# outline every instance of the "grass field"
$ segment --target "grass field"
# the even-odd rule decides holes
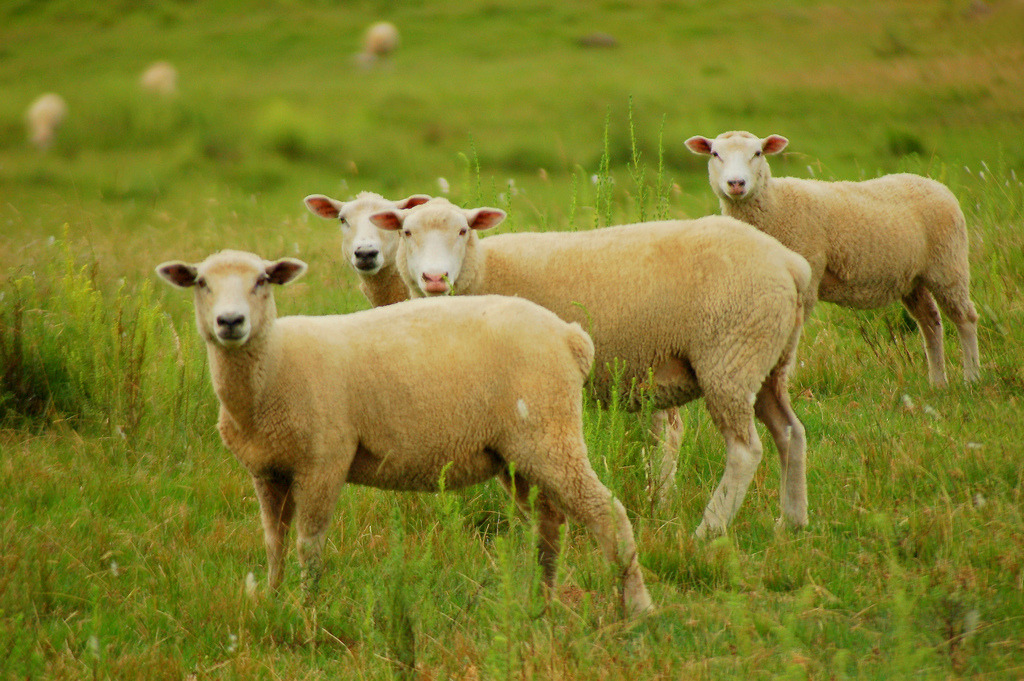
[[[8,0],[0,5],[0,642],[0,679],[338,679],[1022,678],[1024,674],[1024,250],[1024,6],[1019,0],[916,2],[507,2],[481,0],[395,3],[310,0],[116,2]],[[584,423],[594,468],[629,510],[656,612],[639,622],[620,619],[615,578],[582,528],[570,527],[557,596],[545,609],[529,524],[520,521],[495,483],[444,496],[393,494],[354,486],[343,491],[328,542],[321,597],[305,608],[293,552],[280,599],[252,591],[248,574],[263,582],[266,566],[255,492],[215,431],[216,405],[189,298],[158,284],[152,267],[172,257],[195,261],[225,246],[303,258],[311,267],[304,280],[276,294],[280,314],[347,313],[367,306],[340,257],[337,228],[308,214],[300,199],[313,192],[344,198],[366,189],[392,197],[439,192],[443,177],[455,203],[506,208],[504,230],[579,229],[657,217],[694,217],[718,210],[702,160],[684,149],[683,139],[731,129],[784,134],[791,146],[771,164],[776,175],[858,180],[897,170],[923,173],[951,186],[970,223],[973,297],[980,311],[981,382],[964,386],[955,330],[947,329],[947,390],[928,386],[921,342],[898,308],[858,312],[819,304],[806,328],[791,394],[808,434],[810,525],[804,532],[777,532],[778,468],[771,445],[729,536],[700,544],[691,535],[724,467],[724,445],[699,402],[686,407],[676,500],[660,511],[650,506],[644,418],[588,405]],[[71,111],[52,148],[41,153],[27,144],[22,112],[46,90],[62,93]],[[389,63],[367,71],[354,65],[362,30],[379,17],[398,24],[403,43]],[[138,90],[140,71],[157,58],[171,60],[181,73],[179,93],[165,100]],[[581,48],[577,38],[599,30],[616,36],[615,48]]]

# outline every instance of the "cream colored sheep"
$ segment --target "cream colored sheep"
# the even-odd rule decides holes
[[[363,50],[357,57],[359,63],[365,67],[369,67],[389,57],[397,48],[399,44],[399,33],[397,28],[393,23],[386,21],[380,21],[369,26],[363,37]]]
[[[745,131],[723,133],[713,140],[696,135],[685,142],[693,153],[709,155],[709,180],[720,201],[723,214],[748,222],[806,257],[812,268],[812,291],[822,300],[853,308],[878,308],[900,300],[920,326],[931,380],[934,385],[945,385],[943,335],[939,307],[957,325],[962,349],[965,380],[976,381],[980,375],[976,312],[969,293],[968,243],[965,219],[955,196],[943,184],[914,174],[897,174],[860,182],[836,182],[772,177],[766,156],[782,152],[789,140],[776,134],[761,139]]]
[[[370,218],[376,225],[403,233],[397,261],[412,296],[495,293],[526,298],[586,327],[594,340],[596,357],[593,387],[598,398],[608,404],[617,373],[625,407],[637,411],[648,397],[664,421],[679,420],[676,407],[704,395],[706,407],[727,444],[726,471],[704,512],[697,536],[724,531],[740,506],[763,452],[754,424],[755,416],[768,425],[781,459],[782,516],[795,527],[807,524],[804,429],[791,407],[786,384],[802,328],[803,306],[810,275],[806,261],[771,238],[731,218],[712,216],[697,220],[644,223],[581,232],[504,234],[479,240],[477,230],[489,228],[504,220],[504,212],[495,208],[461,209],[440,197],[407,211],[388,210]],[[679,440],[662,449],[660,491],[663,497],[674,479]]]
[[[313,595],[321,569],[321,554],[335,502],[344,482],[395,490],[436,491],[443,475],[445,488],[459,488],[498,476],[526,507],[530,484],[539,487],[539,553],[546,585],[554,583],[562,510],[586,525],[621,575],[625,611],[634,616],[651,605],[638,564],[632,531],[623,507],[600,482],[589,464],[581,424],[581,390],[593,358],[593,346],[585,331],[530,303],[496,296],[459,300],[412,301],[348,315],[277,318],[271,284],[286,284],[306,271],[303,262],[287,258],[270,262],[248,253],[224,251],[193,265],[178,261],[160,264],[157,274],[177,287],[194,287],[197,325],[207,345],[212,382],[220,404],[219,429],[223,442],[251,475],[260,503],[272,588],[280,586],[288,528],[295,519],[304,584]]]
[[[57,131],[66,118],[68,109],[64,99],[60,95],[53,93],[46,93],[37,98],[26,111],[26,122],[28,129],[29,140],[36,147],[44,150],[50,147],[55,139]]]
[[[399,239],[395,233],[379,229],[368,220],[370,215],[389,208],[408,209],[430,199],[427,195],[413,195],[399,201],[390,201],[373,192],[361,192],[353,200],[342,202],[320,194],[308,195],[304,200],[306,206],[314,214],[326,219],[336,219],[340,222],[342,237],[342,255],[356,271],[360,279],[360,289],[374,307],[390,304],[408,299],[408,293],[394,263]]]
[[[142,74],[139,81],[140,87],[144,90],[162,96],[170,96],[177,93],[178,75],[176,68],[168,61],[158,61],[151,64]]]

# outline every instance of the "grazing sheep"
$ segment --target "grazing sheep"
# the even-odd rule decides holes
[[[546,586],[554,582],[563,510],[592,531],[607,558],[621,571],[624,607],[631,616],[647,610],[651,603],[639,568],[631,526],[623,508],[597,478],[588,461],[581,423],[581,390],[593,358],[593,343],[583,330],[526,301],[498,297],[410,302],[347,315],[277,318],[271,284],[286,284],[304,273],[306,264],[290,258],[269,262],[249,253],[225,250],[193,265],[178,261],[160,264],[156,273],[176,287],[194,287],[198,331],[206,341],[212,382],[220,404],[219,430],[223,441],[252,477],[260,504],[272,588],[280,586],[287,531],[294,518],[304,585],[312,597],[321,571],[321,555],[335,502],[344,482],[397,490],[437,491],[443,478],[445,488],[459,488],[498,476],[527,511],[530,485],[538,486],[539,552]]]
[[[731,218],[712,216],[690,221],[653,222],[571,233],[512,233],[479,239],[476,231],[497,225],[506,215],[496,208],[463,209],[437,197],[415,209],[383,211],[370,219],[381,228],[402,231],[397,263],[412,296],[495,293],[525,298],[548,308],[563,319],[581,323],[594,338],[596,361],[592,386],[598,398],[608,404],[617,379],[625,408],[638,411],[647,397],[674,432],[663,442],[659,493],[663,499],[673,482],[678,450],[678,406],[703,395],[710,415],[726,440],[727,467],[697,530],[698,537],[723,531],[739,508],[763,452],[754,424],[755,416],[768,425],[781,459],[782,517],[797,527],[807,523],[804,428],[790,406],[786,383],[802,328],[803,306],[810,275],[806,261],[774,240]]]
[[[791,178],[772,178],[766,156],[782,152],[789,140],[776,134],[762,139],[744,131],[724,133],[713,140],[698,136],[687,139],[686,146],[695,153],[709,156],[709,180],[720,201],[722,213],[749,223],[806,257],[812,268],[812,293],[822,300],[853,308],[878,308],[900,300],[920,326],[932,384],[946,385],[940,308],[957,325],[962,349],[965,380],[976,381],[980,375],[977,329],[978,316],[969,295],[968,243],[965,219],[955,196],[943,184],[914,174],[897,174],[860,182],[829,182]]]
[[[176,94],[177,90],[178,73],[174,66],[166,61],[157,61],[149,66],[140,77],[139,85],[145,91],[164,96],[170,96]]]
[[[390,201],[373,192],[361,192],[352,201],[342,202],[320,194],[309,195],[303,200],[309,211],[323,218],[339,220],[342,234],[342,254],[356,271],[361,280],[360,289],[374,308],[409,299],[408,293],[395,265],[395,259],[399,238],[394,232],[381,230],[369,221],[369,215],[391,208],[410,208],[425,202],[431,198],[425,195],[414,195],[399,201]]]
[[[37,98],[26,111],[26,121],[28,128],[29,139],[33,145],[42,150],[48,149],[55,139],[56,132],[67,116],[67,106],[64,100],[60,95],[53,93],[46,93]]]
[[[399,45],[399,33],[397,27],[392,22],[382,21],[372,24],[366,31],[363,38],[363,50],[357,57],[358,62],[365,67],[370,67],[388,58]]]

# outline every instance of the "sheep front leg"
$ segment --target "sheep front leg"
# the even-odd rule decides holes
[[[287,549],[285,540],[295,511],[294,497],[291,492],[291,479],[283,476],[260,477],[254,475],[252,478],[260,505],[262,522],[268,563],[268,582],[271,590],[277,591],[283,579],[283,562]]]
[[[307,602],[311,603],[317,592],[323,569],[322,553],[334,507],[341,485],[339,475],[326,471],[317,471],[315,473],[296,480],[296,507],[297,551],[302,573],[302,584]]]
[[[675,476],[684,425],[677,406],[668,409],[655,411],[652,415],[652,423],[651,430],[653,438],[658,444],[661,459],[658,479],[656,483],[655,502],[657,507],[664,508],[675,488]]]

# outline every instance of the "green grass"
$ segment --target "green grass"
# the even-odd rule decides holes
[[[0,5],[0,478],[0,679],[634,678],[1019,678],[1024,672],[1024,471],[1019,450],[1024,417],[1024,154],[1020,147],[1024,18],[1011,0],[992,0],[980,15],[968,3],[664,2],[358,2],[266,0],[239,10],[229,2],[88,3],[53,0]],[[776,532],[778,469],[771,446],[728,537],[698,544],[691,534],[723,470],[723,442],[699,403],[687,406],[676,497],[662,512],[651,509],[643,418],[588,406],[584,426],[594,468],[629,509],[656,613],[639,623],[620,620],[612,573],[583,529],[568,530],[557,599],[545,609],[533,552],[535,537],[495,483],[445,495],[404,495],[353,487],[343,491],[329,537],[321,597],[304,608],[293,552],[280,599],[247,594],[247,574],[266,579],[255,492],[215,432],[216,404],[188,298],[157,284],[152,267],[169,258],[196,260],[224,246],[303,258],[311,272],[276,297],[281,314],[348,312],[367,306],[340,257],[337,228],[308,214],[300,200],[314,191],[345,198],[364,188],[393,197],[436,192],[443,176],[459,204],[499,206],[510,213],[500,230],[575,229],[656,217],[692,217],[718,211],[702,160],[684,151],[684,138],[728,129],[784,134],[792,141],[774,173],[852,180],[905,169],[942,180],[959,196],[970,226],[973,296],[979,308],[983,380],[964,386],[954,329],[947,329],[947,390],[928,386],[920,340],[898,308],[860,313],[820,304],[806,328],[791,394],[808,433],[810,525],[804,532]],[[39,93],[53,90],[65,96],[71,113],[52,150],[40,154],[26,144],[21,113]],[[352,65],[363,27],[381,16],[396,21],[404,41],[389,66],[367,72]],[[144,66],[166,58],[179,68],[181,92],[167,101],[142,96],[135,84]],[[618,49],[583,49],[575,39],[594,30],[613,33]]]

